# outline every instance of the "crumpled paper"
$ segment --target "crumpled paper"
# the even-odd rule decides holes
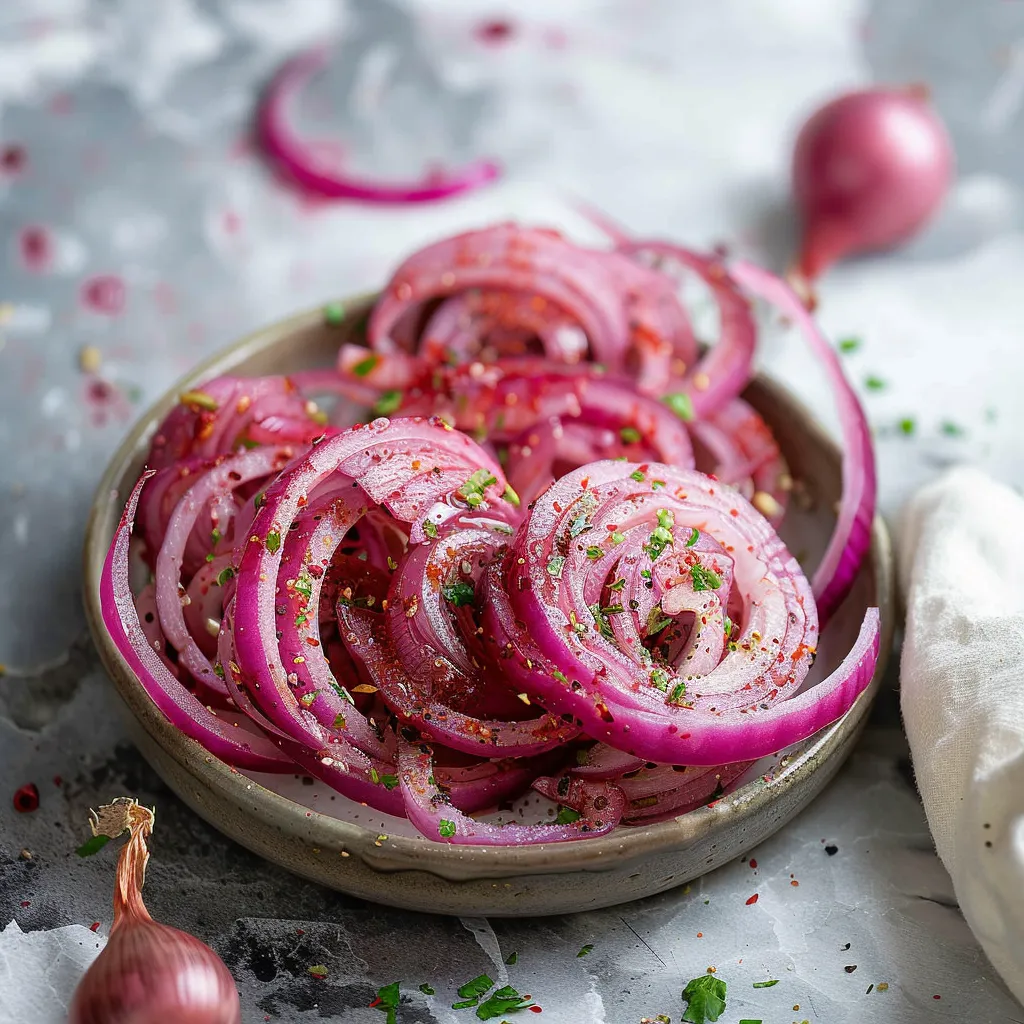
[[[75,988],[83,974],[106,944],[106,938],[81,925],[75,925],[44,931],[23,932],[16,921],[12,920],[0,934],[0,1024],[66,1024],[68,1006]]]

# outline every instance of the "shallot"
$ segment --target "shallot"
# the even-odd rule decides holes
[[[954,169],[954,151],[942,122],[920,88],[878,89],[850,92],[826,104],[805,123],[797,138],[792,167],[793,190],[803,221],[803,239],[793,272],[809,284],[844,256],[899,246],[914,236],[935,215],[949,187]]]

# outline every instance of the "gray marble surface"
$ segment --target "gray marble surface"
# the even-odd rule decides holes
[[[456,986],[484,970],[534,994],[547,1021],[628,1024],[663,1013],[678,1022],[683,984],[713,965],[730,987],[725,1021],[918,1024],[943,1020],[989,1024],[1024,1019],[973,941],[932,848],[899,724],[895,672],[856,753],[824,796],[752,856],[672,893],[610,910],[535,921],[455,920],[374,907],[309,885],[235,847],[180,805],[126,742],[118,707],[85,635],[79,603],[79,544],[93,488],[107,457],[143,406],[202,355],[267,320],[379,282],[402,253],[439,233],[509,215],[581,228],[568,200],[581,195],[634,227],[706,245],[721,240],[779,267],[793,242],[784,180],[788,142],[804,114],[832,91],[870,80],[926,79],[957,140],[962,179],[938,225],[905,253],[839,270],[823,289],[825,326],[865,338],[850,373],[884,375],[885,392],[865,395],[878,438],[884,510],[892,513],[910,488],[947,463],[968,457],[1024,484],[1015,373],[992,374],[993,363],[1020,371],[1022,238],[1020,232],[1024,4],[951,0],[731,0],[701,5],[668,0],[531,0],[484,9],[448,0],[286,0],[5,0],[0,15],[0,606],[0,783],[0,930],[13,918],[24,932],[110,922],[111,859],[77,859],[88,808],[125,792],[159,807],[146,897],[154,916],[208,939],[234,970],[247,1021],[383,1021],[368,1005],[379,985],[403,980],[402,1024],[476,1019],[450,1007]],[[339,60],[314,88],[305,122],[345,138],[349,163],[385,175],[485,152],[506,163],[504,183],[461,201],[419,210],[379,210],[310,201],[274,179],[250,144],[249,123],[257,93],[279,62],[303,45],[337,35]],[[798,355],[772,352],[776,371],[814,405],[822,400]],[[16,814],[9,794],[32,781],[42,794],[37,812]],[[893,423],[909,415],[920,425],[914,437],[894,436]],[[940,429],[951,416],[965,428],[955,439]],[[321,982],[306,973],[313,963],[329,968]]]

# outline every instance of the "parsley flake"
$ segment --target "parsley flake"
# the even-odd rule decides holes
[[[593,560],[600,559],[604,553],[600,547],[596,546],[589,546],[586,551],[587,557]]]
[[[397,390],[387,390],[382,393],[373,407],[373,411],[376,416],[389,416],[400,408],[403,400],[402,393]]]
[[[396,1024],[396,1010],[400,1001],[400,983],[394,982],[381,988],[376,992],[376,997],[370,1006],[386,1013],[386,1024]]]
[[[519,994],[512,986],[504,986],[496,991],[483,1003],[476,1009],[476,1016],[481,1020],[489,1020],[502,1015],[508,1012],[526,1008],[532,1005],[532,1001]]]
[[[424,994],[430,996],[435,995],[435,990],[428,983],[424,983],[419,986],[419,991]]]
[[[345,307],[343,303],[339,302],[332,302],[323,307],[323,316],[325,323],[331,326],[336,326],[342,323],[345,317]]]
[[[76,853],[79,857],[83,858],[94,855],[100,851],[109,842],[111,837],[103,834],[93,836],[82,845],[76,849]]]
[[[645,475],[640,469],[633,471],[630,475],[631,479],[637,482],[641,482],[645,479]]]
[[[847,337],[838,342],[839,351],[845,354],[850,354],[856,352],[860,347],[862,343],[860,338],[856,337]]]
[[[649,611],[646,626],[646,633],[647,637],[651,637],[659,633],[666,627],[671,624],[671,618],[665,616],[662,609],[660,601]]]
[[[699,563],[695,563],[690,569],[693,590],[697,592],[709,590],[716,590],[722,586],[722,581],[719,575],[712,570],[708,569]]]
[[[466,983],[457,989],[458,995],[464,999],[472,999],[477,1000],[493,987],[494,981],[486,974],[482,974]]]
[[[560,683],[567,684],[568,680],[564,673],[558,670],[554,670],[551,674],[554,679]]]
[[[673,687],[667,698],[667,703],[672,704],[678,704],[686,694],[686,689],[685,682],[679,680]]]
[[[577,958],[581,958],[586,956],[593,950],[594,946],[593,944],[586,944],[581,948],[577,954]]]
[[[694,526],[686,543],[686,547],[693,547],[697,542],[700,536],[700,531]]]
[[[313,977],[319,979],[326,978],[328,971],[326,965],[314,965],[307,968],[307,973]]]
[[[393,790],[399,786],[400,782],[399,777],[393,774],[386,774],[380,777],[381,782],[388,791]]]
[[[865,378],[864,383],[865,387],[869,390],[878,392],[885,389],[886,383],[882,378],[872,375]]]
[[[275,553],[281,548],[281,536],[279,532],[275,531],[272,531],[267,534],[266,541],[266,548],[271,553]]]
[[[460,580],[450,585],[442,586],[441,591],[445,600],[457,607],[473,605],[475,598],[475,589],[471,583]]]
[[[217,585],[221,586],[225,585],[228,581],[236,575],[236,570],[231,566],[225,566],[218,575],[216,581]]]
[[[901,433],[908,436],[913,435],[916,428],[916,421],[911,417],[905,417],[899,421],[898,426]]]
[[[681,392],[666,395],[663,399],[664,403],[682,420],[688,422],[693,420],[694,416],[693,405],[689,395]]]
[[[659,690],[663,692],[667,692],[668,682],[670,678],[670,673],[663,668],[657,667],[650,672],[649,679],[652,685]]]
[[[517,493],[510,485],[507,485],[502,495],[503,499],[507,501],[515,507],[520,507],[521,501]]]
[[[940,429],[943,434],[950,437],[962,437],[965,432],[964,428],[960,425],[953,421],[947,420],[942,422]]]
[[[670,528],[674,523],[674,514],[668,509],[658,509],[656,515],[658,524],[652,532],[644,549],[651,561],[655,561],[664,551],[666,547],[674,543],[674,537]]]
[[[433,539],[438,536],[438,531],[437,526],[433,521],[429,520],[424,520],[423,526],[424,534]]]
[[[769,988],[779,984],[778,978],[770,980],[753,983],[753,988],[758,989]]]
[[[628,426],[620,429],[620,437],[623,443],[630,444],[640,443],[641,437],[640,432],[634,427]]]
[[[518,959],[518,953],[514,951],[508,956],[505,960],[506,965],[513,966],[517,963]]]
[[[615,592],[620,591],[624,588],[627,581],[625,576],[614,581],[608,588],[611,591]]]
[[[447,819],[440,819],[438,827],[439,834],[445,838],[453,837],[456,834],[457,830],[455,822]]]
[[[693,1024],[703,1024],[707,1021],[717,1022],[726,1007],[726,983],[713,975],[706,974],[690,980],[683,991],[682,997],[689,1002],[681,1020]]]
[[[557,825],[568,825],[579,821],[582,815],[578,812],[570,808],[562,806],[559,810],[555,820]]]
[[[470,506],[475,508],[483,502],[486,488],[498,482],[495,476],[485,469],[478,469],[463,483],[458,492]]]
[[[352,372],[359,377],[365,377],[370,374],[377,365],[379,361],[379,357],[375,354],[371,354],[352,366]]]
[[[561,578],[565,560],[563,556],[557,555],[553,555],[549,557],[546,567],[547,573],[554,578]]]

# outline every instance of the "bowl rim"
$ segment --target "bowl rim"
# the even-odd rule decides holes
[[[423,870],[450,880],[580,870],[603,870],[635,858],[691,845],[725,825],[724,817],[744,817],[772,802],[777,793],[812,775],[852,734],[862,728],[889,661],[893,642],[895,602],[891,544],[886,525],[879,514],[873,520],[869,553],[881,623],[880,656],[871,682],[845,715],[820,732],[809,746],[798,752],[766,783],[756,778],[718,801],[656,824],[623,828],[581,841],[513,846],[439,844],[424,837],[382,836],[370,828],[313,810],[269,789],[207,752],[198,742],[184,735],[158,710],[110,639],[102,620],[98,584],[103,562],[126,496],[118,486],[180,393],[232,369],[242,360],[272,350],[284,337],[323,325],[322,305],[258,328],[207,357],[182,376],[144,411],[107,463],[92,501],[83,544],[83,602],[87,622],[103,663],[123,701],[150,738],[194,778],[261,826],[306,836],[309,841],[359,857],[373,870]],[[758,387],[777,396],[801,413],[816,442],[841,459],[839,447],[800,400],[780,383],[760,373],[755,376]],[[378,293],[369,291],[340,300],[347,311],[367,309]]]

